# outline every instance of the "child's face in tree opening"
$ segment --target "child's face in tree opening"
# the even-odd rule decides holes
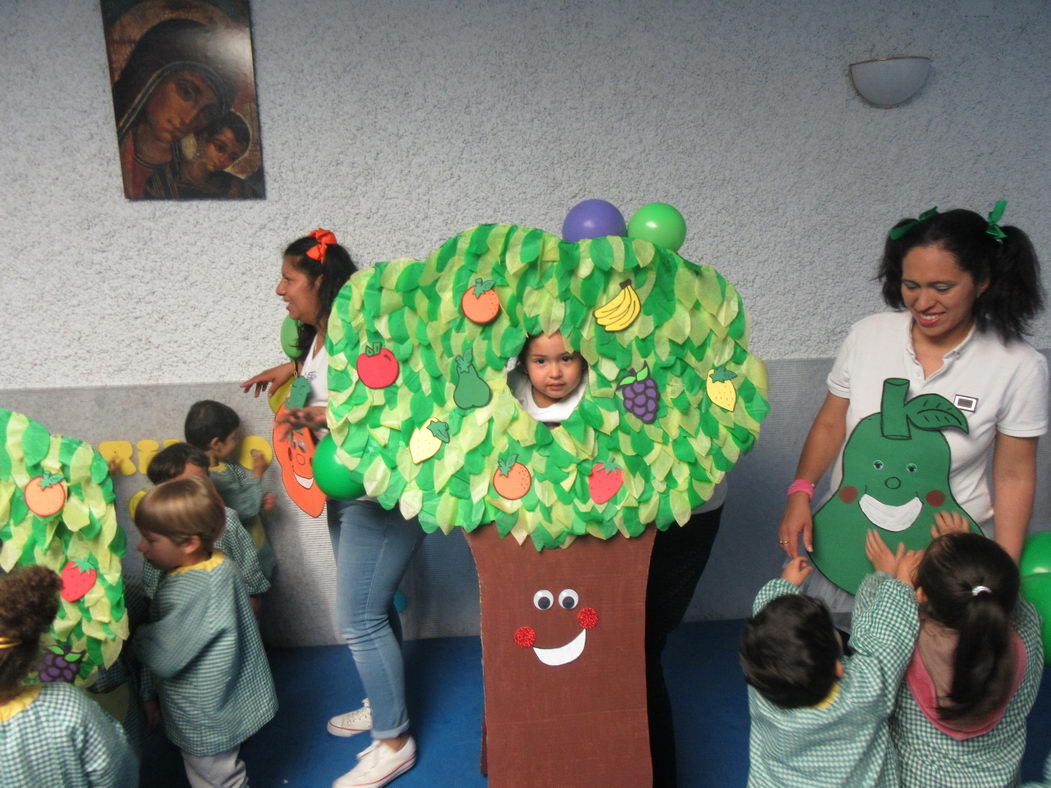
[[[144,558],[157,568],[165,571],[185,565],[189,557],[194,551],[194,542],[199,546],[199,540],[195,537],[188,542],[180,544],[165,536],[147,531],[141,531],[142,538],[137,549],[143,554]]]
[[[574,391],[580,382],[583,372],[583,361],[579,353],[568,351],[560,332],[549,335],[538,335],[529,340],[526,358],[526,371],[531,384],[535,403],[541,407],[548,407],[561,400]]]
[[[246,152],[245,148],[236,138],[232,130],[228,127],[222,129],[217,133],[204,141],[198,154],[210,174],[226,170]]]
[[[295,267],[292,258],[285,257],[282,264],[280,280],[275,292],[286,302],[288,314],[293,319],[316,327],[319,316],[320,306],[318,295],[321,282],[320,276],[312,282],[309,276]]]

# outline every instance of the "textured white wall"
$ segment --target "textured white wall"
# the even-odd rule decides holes
[[[989,210],[996,199],[1009,198],[1006,220],[1027,230],[1047,259],[1051,250],[1049,156],[1051,21],[1044,0],[884,0],[880,3],[647,0],[482,3],[456,0],[253,0],[254,37],[268,198],[249,203],[131,203],[122,197],[100,12],[95,4],[47,0],[0,3],[0,72],[5,76],[0,124],[0,233],[6,249],[0,268],[0,388],[238,380],[280,359],[276,334],[283,310],[272,292],[282,246],[317,225],[332,227],[360,262],[426,254],[448,236],[482,221],[514,221],[558,232],[566,210],[582,198],[603,197],[629,215],[642,203],[661,199],[681,208],[690,230],[682,254],[717,267],[740,289],[752,314],[755,349],[768,359],[829,357],[852,321],[880,307],[871,275],[888,226],[933,205]],[[852,92],[846,71],[850,61],[894,54],[928,54],[936,73],[916,101],[892,111],[866,107]],[[1033,344],[1051,348],[1051,318],[1037,323]]]

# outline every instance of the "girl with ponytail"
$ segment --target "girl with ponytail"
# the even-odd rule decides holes
[[[16,786],[63,786],[67,788],[94,786],[133,786],[138,784],[137,765],[119,725],[96,703],[68,683],[26,683],[41,657],[40,637],[48,631],[59,609],[60,578],[48,568],[33,566],[0,579],[0,765],[0,784]]]
[[[916,597],[920,607],[921,632],[891,719],[891,733],[900,758],[902,785],[925,787],[965,785],[972,787],[1017,785],[1019,768],[1025,745],[1026,717],[1037,695],[1043,667],[1040,621],[1033,607],[1019,597],[1019,572],[1013,560],[1002,548],[981,535],[969,533],[962,516],[941,516],[935,532],[943,534],[933,541],[916,572]]]

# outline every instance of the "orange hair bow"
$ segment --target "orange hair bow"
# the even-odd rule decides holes
[[[307,256],[323,264],[326,252],[329,245],[338,243],[334,233],[328,230],[318,228],[307,236],[315,239],[318,244],[305,252]]]

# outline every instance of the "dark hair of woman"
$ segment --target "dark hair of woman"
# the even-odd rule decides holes
[[[22,688],[22,683],[39,657],[39,638],[48,630],[58,611],[61,581],[57,574],[41,565],[18,570],[0,580],[0,637],[6,645],[0,649],[0,704],[15,696]]]
[[[321,283],[318,291],[319,317],[327,319],[338,294],[351,275],[358,270],[350,255],[345,248],[338,244],[328,244],[322,263],[306,255],[307,251],[318,245],[319,241],[310,235],[293,241],[284,251],[284,256],[290,259],[295,268],[306,275],[313,285],[321,277]],[[298,330],[297,345],[303,359],[309,353],[317,332],[315,326],[301,323]]]
[[[1042,311],[1044,304],[1039,262],[1031,241],[1023,231],[1014,226],[1002,226],[1003,239],[990,232],[989,220],[970,210],[956,209],[920,220],[904,218],[895,225],[895,229],[911,226],[896,238],[888,236],[877,277],[881,282],[884,301],[892,308],[901,309],[904,305],[901,289],[903,261],[909,251],[917,247],[936,246],[953,255],[960,269],[970,274],[976,286],[988,282],[986,290],[978,296],[974,306],[974,316],[979,330],[994,329],[1005,341],[1018,338],[1027,333],[1031,320]]]
[[[930,618],[958,632],[959,637],[953,661],[953,679],[948,697],[937,709],[944,720],[981,721],[1002,705],[1012,690],[1015,670],[1010,625],[1010,617],[1018,598],[1020,582],[1018,568],[1009,555],[992,540],[976,533],[952,533],[936,539],[928,549],[918,569],[916,583],[926,596],[925,612]]]

